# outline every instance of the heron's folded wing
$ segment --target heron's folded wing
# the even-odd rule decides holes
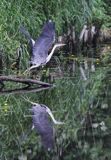
[[[48,55],[48,52],[52,45],[52,43],[50,39],[51,38],[44,37],[46,38],[42,37],[39,37],[39,39],[35,41],[35,46],[34,44],[33,51],[31,57],[31,63],[34,64],[39,64],[40,62],[40,64],[45,62]]]
[[[42,143],[45,149],[52,149],[54,144],[53,132],[53,128],[52,124],[49,120],[48,118],[48,114],[46,113],[41,113],[43,114],[35,115],[33,117],[33,123],[35,128],[40,135],[41,137]]]
[[[52,150],[54,147],[54,135],[52,133],[48,132],[46,132],[48,133],[41,136],[41,140],[43,145],[46,150]]]

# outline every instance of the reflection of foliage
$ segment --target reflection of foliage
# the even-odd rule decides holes
[[[59,159],[72,159],[70,158],[81,159],[81,158],[90,160],[97,159],[105,159],[106,157],[110,159],[111,155],[109,150],[110,146],[110,134],[111,126],[110,119],[111,121],[110,111],[110,86],[107,82],[110,71],[108,68],[109,55],[107,59],[106,56],[102,62],[102,66],[98,67],[95,73],[90,73],[88,81],[84,81],[80,78],[79,71],[74,78],[66,78],[55,80],[56,86],[54,89],[48,91],[44,91],[37,94],[29,94],[27,95],[32,101],[42,103],[48,105],[54,112],[55,117],[59,117],[61,121],[65,121],[65,125],[61,126],[56,126],[56,144],[55,153],[51,155],[55,158],[54,159],[58,156],[62,158]],[[4,155],[9,160],[22,154],[30,156],[30,159],[36,157],[36,159],[42,157],[43,151],[41,147],[41,143],[40,139],[34,131],[31,131],[31,117],[24,117],[24,115],[30,115],[30,112],[27,110],[32,107],[20,96],[15,96],[11,95],[7,97],[1,97],[0,115],[0,122],[2,122],[0,126],[1,130],[0,131],[1,140],[0,147],[2,148],[1,152],[1,156]],[[43,160],[47,159],[51,156],[44,153]],[[27,153],[31,150],[31,154]]]

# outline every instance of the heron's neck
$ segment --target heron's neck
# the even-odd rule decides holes
[[[48,56],[46,62],[47,63],[51,58],[53,54],[55,49],[56,49],[57,46],[54,46],[51,52]]]

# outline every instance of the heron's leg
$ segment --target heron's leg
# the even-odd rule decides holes
[[[55,124],[59,124],[57,125],[64,124],[64,122],[62,122],[55,120],[55,119],[51,111],[47,106],[46,109],[46,110],[48,114],[49,114],[52,119],[54,123]]]
[[[40,66],[41,65],[37,64],[35,65],[30,67],[26,70],[25,70],[23,74],[25,74],[31,70]]]

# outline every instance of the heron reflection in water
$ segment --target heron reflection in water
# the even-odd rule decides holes
[[[22,26],[20,27],[20,31],[29,39],[31,48],[31,67],[26,70],[26,71],[30,71],[31,69],[36,68],[40,66],[42,66],[49,62],[54,52],[57,47],[63,46],[66,44],[59,44],[59,43],[54,45],[49,55],[48,54],[48,53],[55,41],[55,23],[50,20],[44,24],[42,31],[39,37],[36,41],[34,41],[27,30]]]
[[[50,109],[46,105],[42,104],[34,103],[28,100],[26,100],[32,104],[32,109],[29,110],[32,112],[32,117],[33,127],[31,128],[35,128],[37,132],[38,132],[41,137],[41,140],[44,148],[48,151],[52,150],[54,147],[54,131],[53,124],[55,124],[60,125],[65,123],[55,120],[55,119]],[[53,122],[53,123],[49,120],[49,116],[50,116]]]

